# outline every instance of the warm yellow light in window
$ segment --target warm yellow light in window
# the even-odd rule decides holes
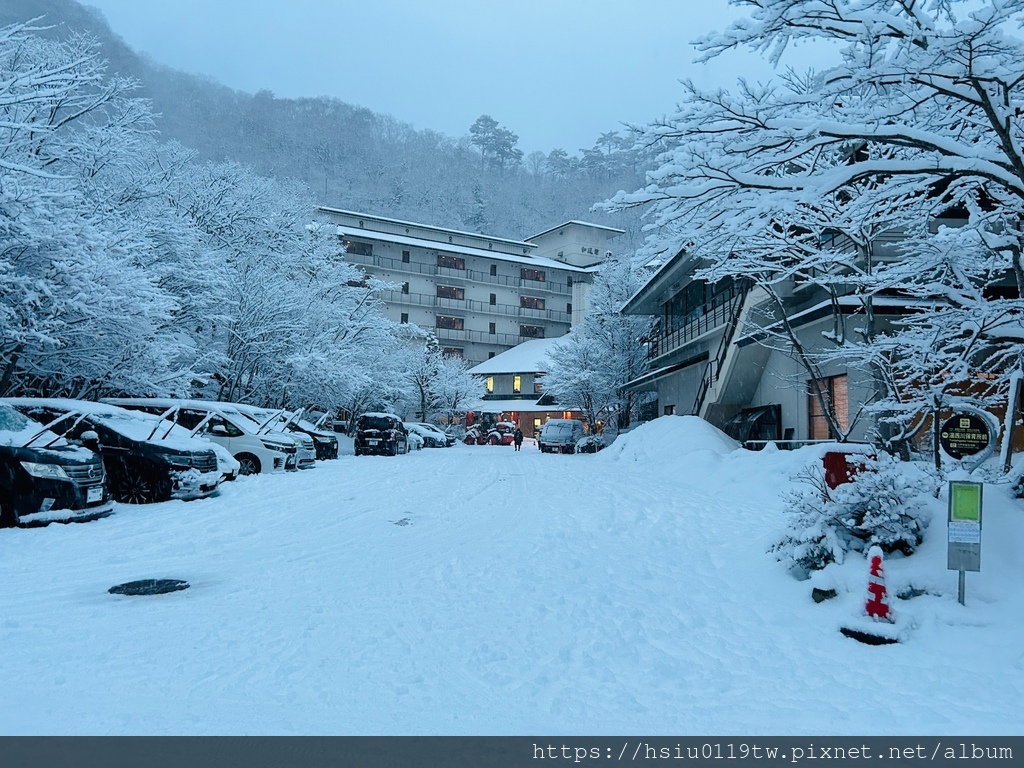
[[[486,391],[491,394],[493,391],[494,382],[493,377],[488,377],[486,383]]]
[[[515,375],[513,378],[513,392],[518,394],[521,390],[521,376]]]

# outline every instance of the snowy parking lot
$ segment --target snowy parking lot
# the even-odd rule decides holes
[[[532,733],[767,734],[1020,734],[1024,671],[1020,590],[1021,508],[994,489],[986,521],[985,571],[970,575],[967,607],[956,603],[956,574],[946,571],[942,524],[913,558],[887,561],[893,593],[912,581],[930,593],[897,603],[911,630],[901,644],[871,648],[841,636],[837,626],[863,602],[861,567],[849,562],[832,577],[840,598],[819,605],[810,600],[810,583],[794,580],[767,551],[783,526],[779,488],[801,460],[800,452],[746,452],[673,416],[640,429],[598,455],[562,456],[490,446],[424,450],[393,458],[343,456],[307,472],[242,478],[209,500],[118,507],[113,517],[86,524],[0,531],[0,731],[4,734],[528,734]],[[112,596],[107,589],[128,580],[182,578],[191,588],[159,596]]]

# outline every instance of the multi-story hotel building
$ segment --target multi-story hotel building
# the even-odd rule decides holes
[[[582,317],[594,267],[607,256],[606,241],[621,234],[624,230],[572,220],[521,241],[470,233],[355,212],[322,207],[316,210],[317,219],[336,226],[336,235],[345,248],[345,258],[374,276],[399,287],[383,293],[387,316],[395,322],[412,323],[434,332],[445,351],[476,365],[524,341],[562,336]]]

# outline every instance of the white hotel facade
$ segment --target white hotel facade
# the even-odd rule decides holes
[[[375,277],[400,286],[397,290],[382,292],[388,318],[396,322],[414,324],[435,333],[445,352],[478,364],[527,340],[560,337],[582,318],[594,268],[608,253],[605,241],[622,234],[624,230],[572,220],[521,241],[476,234],[321,206],[316,212],[317,220],[335,225],[337,237],[346,249],[345,259]]]

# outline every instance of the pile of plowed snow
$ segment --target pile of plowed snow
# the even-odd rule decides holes
[[[741,447],[737,442],[703,419],[693,416],[665,416],[646,423],[619,437],[600,455],[611,461],[642,461],[662,459],[667,456],[677,456],[701,452],[709,452],[719,457],[727,455]]]

